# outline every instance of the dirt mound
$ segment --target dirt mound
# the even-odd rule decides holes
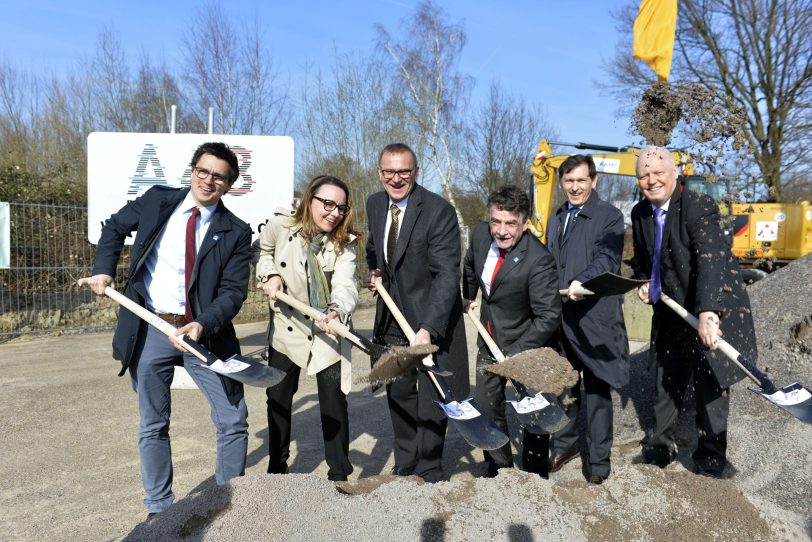
[[[575,385],[578,380],[578,374],[572,367],[569,361],[553,349],[544,347],[525,351],[510,357],[501,362],[484,366],[483,371],[516,381],[535,391],[541,391],[558,396]]]

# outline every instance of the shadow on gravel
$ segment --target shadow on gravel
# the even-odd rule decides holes
[[[231,487],[225,486],[218,486],[212,477],[200,484],[184,498],[174,503],[170,509],[142,522],[133,529],[123,540],[128,542],[143,541],[166,541],[177,540],[192,541],[201,540],[208,526],[219,516],[230,508],[232,493]]]

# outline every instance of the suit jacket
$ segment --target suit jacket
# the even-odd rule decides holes
[[[211,352],[224,359],[240,352],[240,346],[232,323],[247,295],[249,272],[251,228],[228,210],[220,200],[213,215],[205,238],[199,250],[192,274],[188,295],[193,317],[204,327],[200,342]],[[143,306],[146,298],[145,278],[146,260],[171,214],[190,190],[155,186],[138,198],[129,202],[104,222],[92,274],[105,274],[115,277],[117,264],[126,237],[136,230],[124,295]],[[122,376],[132,360],[133,350],[139,335],[146,332],[147,324],[122,307],[113,340],[113,356],[122,362]],[[235,381],[221,377],[231,400],[242,394],[242,385]]]
[[[424,328],[431,334],[433,343],[439,347],[436,357],[437,365],[454,373],[447,381],[455,397],[459,399],[468,396],[469,390],[468,359],[460,290],[460,271],[461,251],[459,227],[454,209],[446,200],[416,184],[410,195],[398,237],[394,262],[387,263],[384,256],[386,248],[386,227],[389,199],[385,191],[373,194],[367,200],[368,234],[366,257],[369,269],[381,269],[383,284],[415,331]],[[389,312],[382,300],[378,299],[375,320],[375,337],[381,338],[390,317]]]
[[[533,236],[526,232],[508,253],[491,286],[490,293],[486,295],[482,274],[492,241],[488,222],[481,222],[473,230],[463,268],[463,298],[474,301],[478,290],[482,290],[480,318],[483,325],[491,324],[492,335],[497,345],[505,356],[511,356],[526,350],[546,345],[555,335],[559,325],[561,302],[558,292],[554,261],[546,248]],[[478,344],[482,349],[485,343],[480,336]]]
[[[293,363],[307,369],[308,374],[315,374],[336,363],[341,362],[341,387],[345,394],[349,393],[351,385],[350,344],[346,341],[323,332],[315,321],[280,301],[271,303],[273,323],[272,347],[290,358]],[[306,270],[307,250],[304,239],[300,234],[301,226],[292,226],[291,212],[283,214],[276,214],[262,231],[260,238],[260,255],[255,273],[259,279],[272,275],[278,275],[282,278],[287,294],[309,304],[309,275]],[[353,235],[341,252],[337,252],[332,241],[327,239],[317,257],[330,287],[330,302],[335,304],[346,322],[358,303],[358,292],[355,278],[357,241]]]
[[[573,280],[584,282],[605,272],[619,273],[624,241],[624,222],[622,213],[612,205],[600,199],[598,192],[592,192],[574,222],[565,242],[562,238],[564,222],[568,213],[568,204],[564,204],[550,217],[547,227],[547,243],[556,265],[559,289],[567,289]],[[629,347],[622,309],[623,295],[601,297],[589,297],[577,302],[565,299],[562,312],[562,331],[582,362],[599,378],[618,389],[629,381]]]
[[[721,326],[725,339],[747,357],[755,362],[757,353],[755,334],[748,295],[743,285],[739,268],[721,228],[718,206],[710,197],[690,190],[680,190],[678,186],[671,197],[664,227],[661,254],[661,267],[662,291],[694,315],[704,311],[717,311],[721,316]],[[655,234],[653,213],[650,203],[644,199],[632,209],[634,252],[634,265],[637,276],[650,278]],[[743,378],[744,374],[719,351],[708,351],[708,360],[721,387],[728,387]],[[656,341],[657,323],[675,319],[671,309],[660,302],[654,305],[652,341]]]

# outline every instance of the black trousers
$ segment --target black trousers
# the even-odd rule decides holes
[[[720,386],[705,356],[705,348],[700,342],[695,331],[675,315],[669,314],[670,308],[655,312],[657,334],[655,344],[657,365],[654,431],[647,439],[645,448],[658,448],[670,451],[675,449],[674,432],[679,413],[683,406],[687,387],[693,381],[696,404],[696,423],[698,434],[698,442],[693,458],[697,466],[708,471],[721,473],[726,463],[727,431],[727,421],[729,409],[729,390]]]
[[[340,363],[336,363],[316,374],[322,432],[325,452],[325,459],[328,466],[328,480],[344,481],[353,469],[348,457],[349,447],[349,426],[346,395],[340,390],[341,380]],[[286,372],[285,377],[278,385],[266,389],[269,432],[269,473],[286,473],[290,452],[292,409],[292,399],[298,388],[300,368],[285,355],[271,349],[269,364]]]
[[[439,399],[439,395],[426,373],[415,369],[386,385],[387,397],[394,436],[394,453],[395,465],[402,469],[413,469],[413,473],[430,481],[443,479],[442,458],[448,422],[444,412],[433,402]],[[393,320],[381,338],[386,345],[407,345],[409,342]]]
[[[505,378],[483,372],[482,367],[496,362],[484,351],[485,347],[479,351],[477,358],[476,385],[476,400],[483,413],[491,418],[495,423],[505,434],[509,434],[506,416],[506,402],[505,391],[507,382]],[[523,429],[522,440],[523,456],[522,466],[525,471],[547,475],[547,461],[549,441],[548,435],[541,435],[529,432]],[[501,468],[514,466],[511,443],[510,441],[501,448],[492,451],[484,450],[483,454],[490,474]]]
[[[563,403],[568,404],[566,412],[571,421],[568,425],[551,437],[551,448],[554,453],[562,453],[579,446],[579,427],[578,420],[581,403],[586,410],[586,426],[585,430],[587,458],[585,463],[587,476],[596,475],[608,477],[611,471],[610,457],[613,440],[613,409],[610,385],[594,375],[590,369],[582,362],[562,331],[560,338],[566,357],[581,376],[576,384],[561,397]],[[568,396],[573,400],[567,401],[563,400]]]

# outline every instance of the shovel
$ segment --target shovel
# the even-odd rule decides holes
[[[509,437],[497,427],[493,420],[482,414],[478,407],[471,398],[459,402],[454,400],[450,389],[441,376],[430,371],[426,372],[442,401],[434,401],[443,411],[451,423],[470,445],[486,450],[497,450],[509,442]],[[410,337],[414,337],[415,333],[383,285],[379,276],[375,281],[377,291],[400,326],[404,334]],[[423,360],[423,365],[430,367],[435,366],[430,355]]]
[[[335,333],[348,340],[372,357],[378,358],[368,377],[370,383],[384,383],[392,380],[420,364],[424,357],[434,352],[438,349],[436,345],[426,345],[399,347],[388,347],[377,344],[361,336],[354,334],[348,326],[334,319],[329,322],[329,326]],[[280,290],[276,295],[276,299],[280,300],[296,310],[316,321],[325,317],[324,313],[313,307],[298,300]]]
[[[609,272],[605,272],[582,283],[580,289],[574,292],[575,294],[601,297],[606,296],[621,295],[650,281],[647,279],[641,280],[628,278]],[[560,295],[564,296],[568,295],[568,290],[559,290]]]
[[[221,360],[215,355],[209,352],[198,343],[185,335],[179,337],[175,336],[176,328],[139,304],[134,302],[108,285],[105,289],[105,294],[122,306],[169,337],[173,337],[182,342],[185,348],[203,362],[207,368],[214,372],[242,383],[263,388],[275,386],[286,376],[285,372],[240,355],[234,355],[225,360]],[[90,279],[82,278],[76,283],[80,286],[87,284]]]
[[[535,396],[531,396],[526,387],[521,383],[515,380],[511,381],[516,390],[522,397],[521,401],[508,401],[514,409],[521,424],[532,432],[539,434],[552,434],[564,428],[570,420],[569,420],[555,395],[539,392]],[[474,325],[496,361],[503,362],[506,358],[479,319],[472,314],[475,303],[472,303],[466,313]]]
[[[720,351],[740,368],[758,387],[748,387],[749,390],[761,396],[806,423],[812,424],[812,391],[797,382],[778,389],[769,378],[761,372],[753,362],[740,353],[723,338],[717,337],[716,342]],[[694,329],[698,329],[698,319],[663,292],[660,299]]]

